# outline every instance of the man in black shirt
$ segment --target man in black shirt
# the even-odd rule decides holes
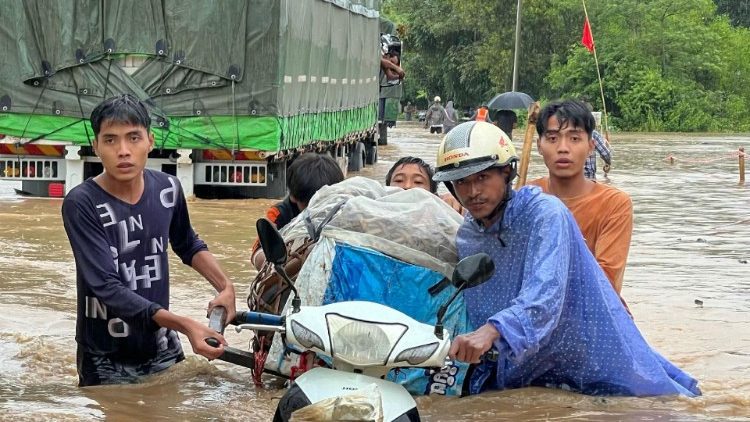
[[[496,121],[496,125],[512,139],[512,130],[516,127],[517,121],[517,116],[515,112],[511,110],[498,110],[494,116],[494,120]]]
[[[168,242],[184,263],[191,266],[209,281],[220,294],[209,303],[209,311],[216,306],[225,306],[230,321],[235,315],[235,297],[233,285],[191,226],[184,194],[176,178],[157,171],[145,169],[148,153],[153,149],[154,137],[150,130],[150,118],[145,106],[133,96],[122,95],[104,101],[92,111],[91,122],[95,137],[92,147],[104,166],[103,172],[71,190],[63,201],[62,212],[63,220],[76,263],[77,293],[77,364],[80,386],[135,382],[142,376],[161,371],[184,359],[177,331],[187,336],[195,353],[213,359],[221,356],[226,340],[201,322],[169,312],[169,269],[166,247]],[[215,337],[221,344],[215,349],[204,342],[207,337]]]
[[[321,154],[310,152],[301,155],[294,160],[287,170],[287,183],[288,194],[284,200],[269,208],[266,212],[265,218],[272,222],[279,230],[289,223],[303,211],[317,191],[327,185],[332,185],[344,180],[344,175],[335,159],[325,153]],[[259,270],[265,261],[265,256],[263,251],[260,247],[259,239],[256,239],[251,249],[251,263]]]

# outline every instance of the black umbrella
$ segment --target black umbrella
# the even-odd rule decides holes
[[[500,110],[504,109],[508,110],[519,109],[527,109],[530,104],[535,101],[527,94],[520,92],[505,92],[497,95],[486,104],[489,109]]]

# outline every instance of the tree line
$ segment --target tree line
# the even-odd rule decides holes
[[[604,86],[604,100],[610,116],[610,125],[620,130],[635,131],[750,131],[750,2],[730,0],[597,0],[586,3]],[[435,95],[454,102],[460,108],[475,107],[500,92],[511,91],[517,0],[384,0],[382,9],[385,17],[395,22],[404,44],[403,65],[407,73],[404,99],[426,108],[428,99]],[[541,101],[560,98],[577,98],[590,102],[596,110],[603,110],[594,57],[581,43],[584,13],[581,0],[523,0],[517,89]]]

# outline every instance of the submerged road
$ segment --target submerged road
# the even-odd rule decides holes
[[[699,379],[705,396],[698,398],[603,398],[537,388],[492,393],[463,399],[421,398],[417,401],[425,421],[484,420],[747,420],[750,416],[750,224],[750,187],[737,186],[737,159],[712,159],[730,153],[749,138],[734,136],[634,134],[614,136],[615,162],[609,180],[600,180],[631,193],[635,212],[635,230],[622,294],[633,312],[636,323],[655,349]],[[283,383],[267,376],[265,389],[257,389],[252,384],[249,370],[220,362],[212,363],[192,354],[186,338],[182,337],[188,360],[138,385],[78,389],[75,365],[75,268],[60,217],[60,200],[16,198],[8,184],[0,184],[0,374],[0,420],[229,420],[270,421]],[[193,224],[237,286],[238,308],[242,307],[249,282],[255,273],[247,262],[248,251],[255,237],[255,221],[274,200],[193,200],[189,204]],[[401,125],[390,132],[390,144],[380,148],[380,162],[358,174],[382,181],[390,165],[402,155],[416,155],[433,162],[440,138],[414,125]],[[205,307],[213,293],[208,283],[172,255],[172,309],[205,321]],[[539,156],[532,154],[531,178],[545,172]],[[227,338],[234,347],[245,347],[246,338],[229,333]],[[679,159],[672,166],[663,159],[670,153]],[[520,152],[520,129],[515,140]]]

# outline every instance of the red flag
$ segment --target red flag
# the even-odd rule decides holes
[[[581,40],[582,44],[590,51],[588,52],[594,52],[594,41],[588,17],[586,17],[583,29],[583,32]]]

